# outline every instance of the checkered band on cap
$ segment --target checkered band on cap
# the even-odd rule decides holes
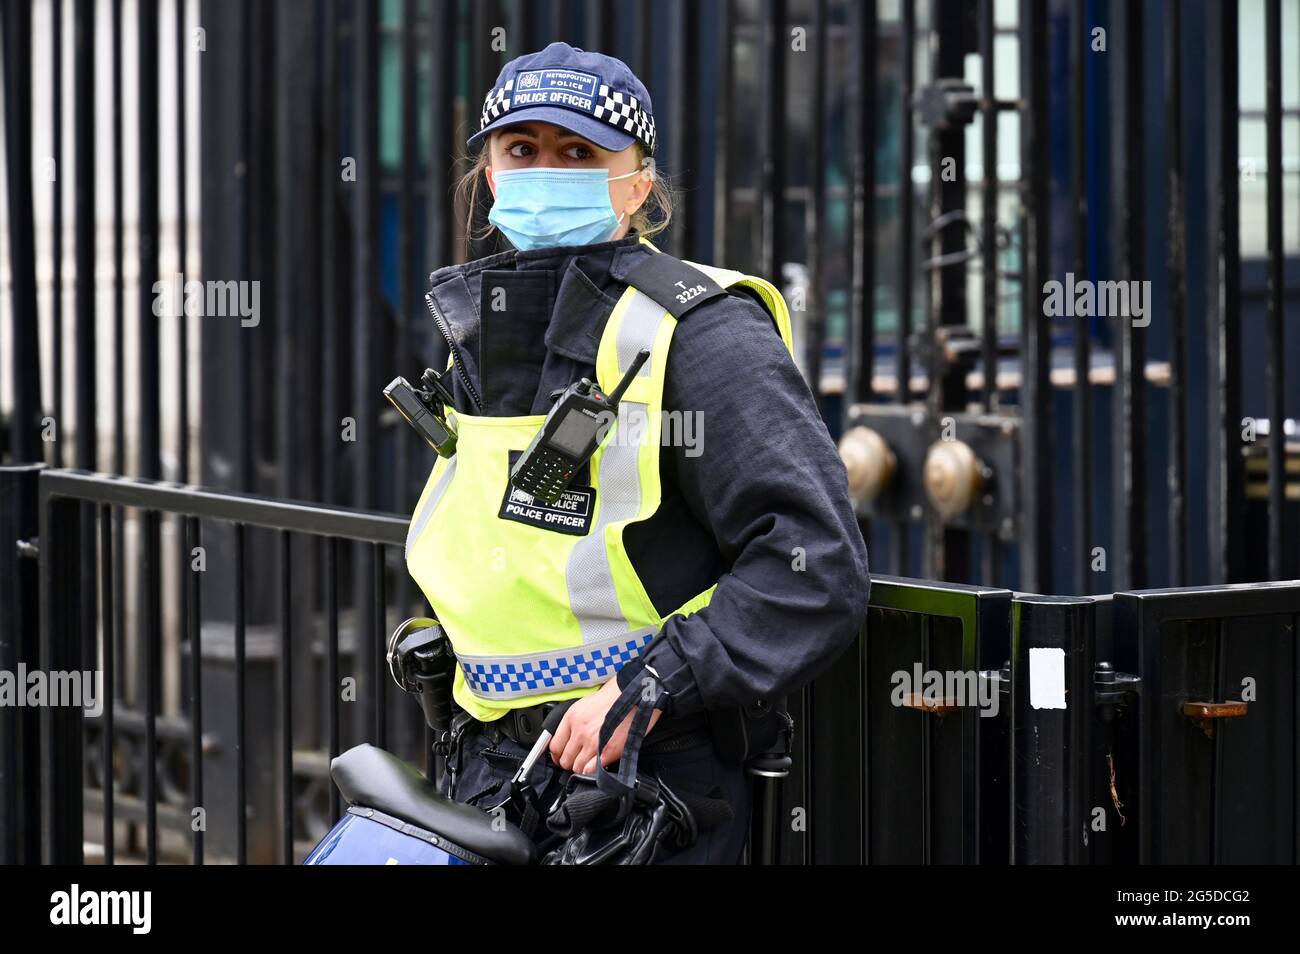
[[[513,87],[514,79],[510,78],[503,87],[496,87],[489,91],[485,98],[481,115],[480,130],[509,110],[510,106],[510,95]]]
[[[634,94],[611,90],[608,84],[601,83],[594,108],[590,114],[618,129],[632,135],[643,143],[649,153],[654,151],[656,132],[653,116],[646,111]],[[514,81],[513,77],[501,87],[494,87],[485,97],[480,119],[480,132],[510,110]]]
[[[607,84],[601,84],[599,91],[599,101],[592,115],[605,121],[625,132],[630,133],[643,142],[649,151],[653,151],[655,140],[655,126],[653,117],[646,112],[634,95],[617,91],[612,91]]]

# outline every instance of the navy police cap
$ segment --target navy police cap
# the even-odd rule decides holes
[[[622,151],[637,139],[651,152],[655,144],[655,127],[649,93],[627,65],[617,58],[582,50],[557,41],[541,51],[516,58],[505,65],[484,101],[479,130],[467,140],[472,149],[491,131],[530,120],[558,125],[610,151]]]

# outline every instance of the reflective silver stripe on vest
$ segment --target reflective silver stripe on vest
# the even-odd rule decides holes
[[[430,493],[424,505],[411,523],[406,540],[405,551],[408,558],[410,549],[423,531],[436,507],[450,483],[456,468],[457,459],[452,457],[446,469]]]
[[[617,429],[603,450],[597,476],[599,516],[588,535],[579,540],[571,551],[566,567],[570,607],[578,621],[585,646],[598,645],[626,636],[628,631],[613,580],[605,538],[605,529],[610,523],[634,518],[640,512],[642,500],[639,464],[640,447],[618,439],[630,427],[648,439],[649,423],[648,405],[625,400],[619,404]],[[641,348],[652,348],[665,310],[642,293],[633,293],[617,333],[616,353],[621,375]],[[644,363],[638,376],[649,373],[653,360]]]
[[[624,631],[617,638],[572,649],[506,656],[487,656],[456,655],[468,687],[476,696],[495,701],[546,694],[601,684],[609,679],[625,664],[639,654],[653,637],[656,630],[649,626],[636,631]]]

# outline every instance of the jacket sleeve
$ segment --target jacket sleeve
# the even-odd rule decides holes
[[[664,409],[702,416],[703,436],[697,448],[670,448],[676,484],[697,520],[711,531],[730,570],[722,576],[708,605],[690,616],[672,616],[642,655],[619,671],[618,684],[624,688],[648,665],[657,673],[676,713],[735,707],[781,696],[812,680],[853,642],[865,614],[870,585],[866,547],[848,496],[846,471],[809,390],[765,309],[747,296],[731,295],[695,309],[679,321],[668,357]]]

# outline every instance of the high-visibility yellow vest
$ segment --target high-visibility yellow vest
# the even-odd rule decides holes
[[[596,371],[599,387],[608,394],[643,347],[652,352],[618,405],[617,419],[590,460],[590,488],[571,488],[556,506],[547,506],[509,486],[511,453],[526,449],[546,416],[489,417],[453,412],[458,438],[454,457],[437,459],[414,511],[406,543],[406,565],[450,639],[458,662],[452,693],[458,704],[481,722],[494,720],[513,708],[578,697],[595,690],[644,649],[668,617],[657,613],[622,544],[624,527],[652,516],[661,502],[660,457],[664,380],[676,319],[647,296],[629,286],[613,309],[598,346]],[[792,349],[789,313],[780,292],[769,282],[730,270],[693,265],[723,287],[746,286],[754,290],[768,310],[787,349]],[[669,614],[690,615],[710,602],[712,586]]]

